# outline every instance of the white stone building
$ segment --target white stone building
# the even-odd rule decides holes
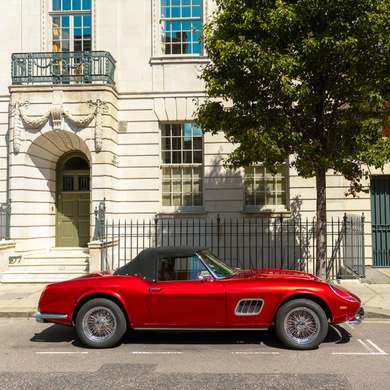
[[[8,255],[22,256],[22,261],[6,272],[10,280],[23,279],[31,269],[22,267],[56,259],[59,263],[58,273],[62,269],[73,275],[81,270],[66,268],[73,260],[76,265],[89,259],[88,245],[94,234],[94,208],[105,198],[108,218],[145,219],[179,214],[203,219],[218,215],[245,218],[272,212],[288,214],[297,207],[303,217],[313,218],[315,210],[315,181],[299,178],[291,168],[277,178],[271,178],[260,168],[256,168],[255,176],[243,181],[244,171],[232,172],[225,169],[221,163],[232,148],[223,137],[204,134],[192,124],[194,110],[198,101],[204,97],[204,88],[198,76],[203,65],[207,63],[207,57],[199,41],[204,23],[214,9],[210,0],[10,0],[2,3],[0,61],[0,202],[11,205],[10,241],[4,241],[0,272],[8,267]],[[328,216],[340,217],[345,212],[355,214],[366,213],[366,263],[372,262],[371,233],[371,199],[380,201],[372,213],[389,213],[390,178],[384,175],[374,181],[382,190],[353,199],[344,196],[348,184],[342,177],[328,174]],[[381,242],[380,251],[389,251],[390,243]],[[390,266],[390,258],[386,257],[382,265]],[[387,218],[375,223],[388,224]]]

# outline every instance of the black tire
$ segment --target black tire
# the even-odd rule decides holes
[[[87,302],[80,308],[75,321],[77,334],[81,342],[86,346],[92,348],[109,348],[117,345],[121,340],[127,329],[127,324],[125,316],[121,308],[115,303],[108,299],[100,298],[96,298]]]
[[[322,307],[312,300],[306,299],[295,299],[284,304],[278,311],[275,325],[276,329],[276,333],[280,341],[288,347],[293,349],[302,350],[307,350],[316,348],[321,344],[327,335],[328,331],[328,319]]]

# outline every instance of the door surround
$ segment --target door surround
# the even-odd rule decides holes
[[[390,175],[373,175],[371,178],[370,190],[371,202],[372,237],[373,266],[382,268],[390,267]]]
[[[90,239],[90,215],[91,209],[90,172],[90,162],[84,153],[80,151],[72,151],[64,154],[60,157],[56,165],[56,214],[55,237],[56,247],[86,247]]]

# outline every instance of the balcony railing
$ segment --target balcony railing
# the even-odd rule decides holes
[[[114,84],[115,61],[109,52],[101,51],[94,51],[90,52],[55,52],[17,53],[12,54],[12,85],[47,84],[94,84],[98,83],[112,85]]]

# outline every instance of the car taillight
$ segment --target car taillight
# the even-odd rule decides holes
[[[329,285],[332,291],[339,297],[347,301],[354,302],[358,303],[359,302],[356,298],[351,295],[346,291],[331,284]]]

